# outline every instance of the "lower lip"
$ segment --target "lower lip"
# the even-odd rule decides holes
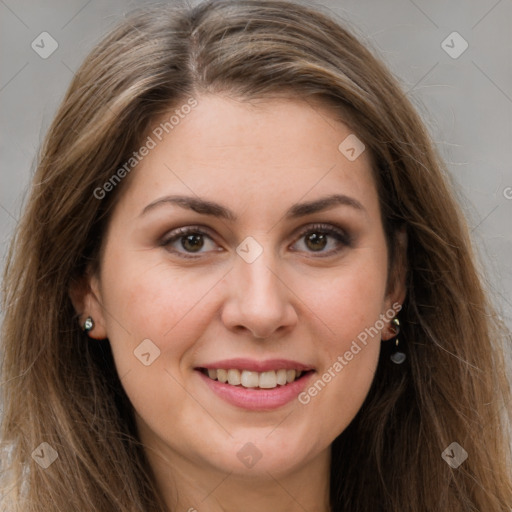
[[[272,389],[246,388],[239,386],[235,386],[215,380],[211,379],[199,370],[196,370],[209,388],[218,396],[227,402],[238,407],[246,409],[259,411],[276,409],[285,405],[294,400],[303,391],[314,372],[310,372],[292,383],[277,387]]]

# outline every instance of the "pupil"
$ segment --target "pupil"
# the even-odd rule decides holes
[[[327,240],[326,239],[326,235],[324,234],[312,233],[306,237],[306,243],[310,249],[314,250],[315,251],[325,248]]]
[[[187,235],[182,238],[182,245],[184,249],[194,252],[202,248],[204,241],[201,239],[202,235],[196,234]]]

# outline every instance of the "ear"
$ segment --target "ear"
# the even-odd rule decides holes
[[[73,279],[68,291],[68,293],[74,308],[79,317],[80,326],[82,325],[87,317],[91,316],[94,322],[94,327],[88,332],[88,336],[99,340],[107,338],[107,334],[104,311],[100,289],[99,278],[88,269],[85,275]]]
[[[385,302],[386,311],[393,309],[397,310],[395,316],[397,316],[399,309],[395,306],[399,305],[402,306],[405,300],[407,292],[407,287],[406,287],[408,266],[407,261],[407,251],[408,241],[406,229],[404,226],[396,232],[392,243],[396,244],[393,246],[394,256],[393,264],[389,274],[387,295]],[[387,327],[382,332],[382,339],[385,340],[392,338],[396,335],[395,331],[391,325],[391,320]]]

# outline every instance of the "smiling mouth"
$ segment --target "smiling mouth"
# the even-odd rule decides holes
[[[312,373],[313,370],[304,371],[291,369],[282,369],[259,372],[235,369],[213,369],[199,368],[198,370],[211,379],[218,382],[241,388],[254,389],[272,389],[285,386],[305,377],[307,374]]]

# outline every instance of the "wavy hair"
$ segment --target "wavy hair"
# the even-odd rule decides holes
[[[371,152],[388,245],[393,255],[398,228],[407,229],[407,296],[401,313],[402,333],[409,359],[401,366],[389,364],[389,351],[384,344],[371,390],[356,417],[333,443],[330,488],[332,510],[358,512],[503,511],[512,509],[510,426],[511,385],[506,376],[504,345],[512,340],[488,299],[468,231],[443,164],[417,112],[385,66],[341,23],[317,9],[281,0],[215,0],[190,8],[164,6],[145,8],[127,17],[93,49],[74,77],[43,143],[28,201],[9,250],[3,281],[2,382],[3,510],[26,512],[85,510],[92,512],[165,511],[135,428],[133,410],[116,373],[108,343],[92,343],[80,329],[69,295],[70,285],[82,276],[89,264],[96,265],[106,225],[125,181],[100,201],[94,194],[137,149],[152,122],[187,98],[205,93],[221,93],[244,99],[284,95],[325,102],[332,114],[350,126]],[[45,441],[58,452],[58,461],[43,471],[30,454]],[[455,470],[440,455],[455,440],[468,452],[468,459]]]

